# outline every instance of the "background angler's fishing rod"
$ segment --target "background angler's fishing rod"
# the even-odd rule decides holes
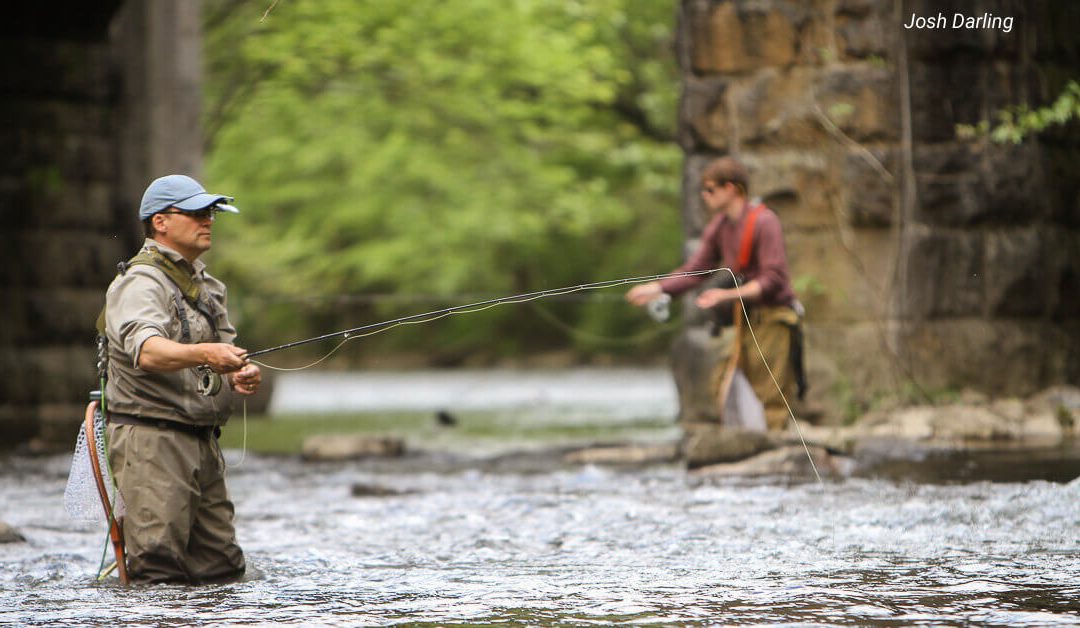
[[[425,323],[458,313],[476,312],[502,304],[526,302],[542,298],[589,290],[654,281],[669,278],[706,275],[722,271],[734,275],[730,268],[723,267],[700,271],[689,271],[611,280],[502,297],[389,320],[318,336],[248,353],[246,359],[333,338],[343,338],[337,346],[321,358],[306,366],[295,368],[274,367],[257,361],[253,362],[275,370],[290,371],[304,370],[322,362],[350,340],[383,332],[400,325]],[[740,291],[738,298],[742,314],[758,352],[776,388],[784,402],[819,484],[824,484],[791,406],[765,357],[749,319]],[[738,281],[734,288],[738,291]]]
[[[248,359],[258,356],[334,338],[342,338],[346,340],[357,334],[370,334],[382,329],[404,324],[424,322],[435,319],[480,308],[487,308],[502,304],[524,302],[552,296],[557,296],[582,291],[661,280],[667,278],[695,276],[710,274],[724,269],[717,269],[691,271],[618,279],[507,296],[398,318],[322,335],[247,353]]]

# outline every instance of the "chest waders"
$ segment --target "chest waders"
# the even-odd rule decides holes
[[[108,343],[106,331],[106,308],[103,307],[97,319],[97,341],[99,390],[90,392],[90,402],[87,407],[83,426],[88,444],[87,448],[94,480],[106,517],[109,529],[109,537],[116,559],[115,566],[121,583],[128,584],[129,580],[126,565],[122,517],[109,495],[109,485],[113,480],[108,466],[107,443],[96,441],[105,437],[104,425],[109,412],[105,395],[108,373]],[[181,343],[191,344],[191,328],[184,305],[184,300],[205,317],[209,324],[216,340],[220,338],[217,328],[214,307],[208,299],[203,299],[200,286],[174,262],[153,247],[147,247],[129,260],[118,264],[118,271],[122,276],[131,266],[146,265],[158,268],[169,278],[174,288],[173,295],[181,328]],[[204,396],[217,395],[222,387],[222,377],[205,365],[196,368],[200,375],[196,390]],[[111,568],[99,573],[99,579],[108,575]],[[120,493],[113,487],[115,496]]]
[[[723,417],[741,354],[744,330],[744,307],[741,300],[727,303],[710,309],[713,321],[711,335],[717,336],[723,327],[734,325],[735,333],[732,352],[720,377],[716,378],[718,383],[715,395],[719,416]],[[731,275],[730,281],[719,286],[728,289],[742,285],[744,281],[742,273],[749,265],[752,257],[756,222],[765,208],[764,204],[758,203],[750,209],[742,229],[736,263]],[[800,322],[803,317],[801,304],[796,301],[794,308],[799,319],[796,323],[788,325],[791,336],[789,352],[798,398],[802,400],[808,387],[804,363],[803,348],[804,338]]]

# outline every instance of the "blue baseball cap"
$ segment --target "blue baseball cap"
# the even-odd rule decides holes
[[[139,213],[140,220],[145,220],[151,216],[172,207],[185,211],[197,211],[214,205],[218,210],[234,213],[240,213],[237,208],[226,203],[234,201],[233,197],[209,193],[194,179],[185,175],[174,174],[161,177],[153,181],[147,188],[142,198]]]

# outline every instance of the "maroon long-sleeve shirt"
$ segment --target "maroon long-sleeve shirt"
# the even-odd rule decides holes
[[[742,274],[747,281],[756,279],[762,288],[761,305],[790,305],[796,297],[791,282],[781,226],[779,218],[771,209],[765,208],[758,214],[754,227],[752,251],[746,268],[738,269],[737,264],[744,225],[753,205],[747,203],[738,219],[732,220],[722,213],[717,214],[707,225],[702,235],[699,247],[691,257],[674,272],[698,271],[726,267]],[[711,274],[668,278],[660,281],[661,287],[667,294],[678,295],[699,285]]]

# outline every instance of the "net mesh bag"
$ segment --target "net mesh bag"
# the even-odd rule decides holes
[[[86,421],[81,424],[77,438],[68,479],[64,494],[65,509],[72,520],[80,522],[99,522],[105,520],[105,512],[102,506],[93,469],[94,459],[91,455],[89,440],[86,433]],[[109,467],[105,445],[105,423],[99,407],[95,412],[93,423],[96,456],[111,503],[118,501]]]
[[[756,395],[751,385],[742,370],[736,368],[734,373],[722,416],[725,425],[736,427],[752,431],[763,432],[767,430],[764,408],[763,404]]]

